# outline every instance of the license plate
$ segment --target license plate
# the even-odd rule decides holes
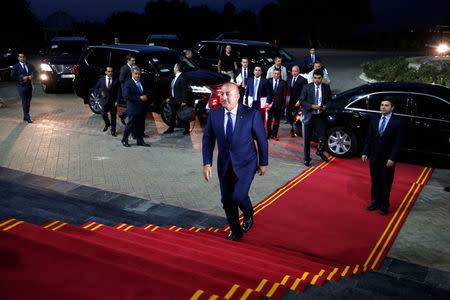
[[[62,73],[61,78],[75,78],[75,75],[73,74],[63,74]]]

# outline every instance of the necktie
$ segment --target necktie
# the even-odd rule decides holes
[[[25,77],[28,73],[28,69],[25,63],[23,63],[22,66],[24,70],[25,74]]]
[[[296,81],[296,77],[293,77],[291,84],[291,87],[293,87]]]
[[[226,128],[226,137],[229,144],[230,145],[231,145],[233,130],[233,124],[231,116],[231,112],[227,112],[227,116],[228,118]]]
[[[273,88],[274,94],[276,92],[278,84],[278,80],[275,80],[274,90]]]
[[[143,91],[140,83],[138,82],[136,82],[136,83],[141,94],[143,94]]]
[[[253,97],[256,98],[258,85],[258,80],[260,79],[255,78],[254,84]],[[256,101],[256,99],[253,100]]]
[[[243,84],[246,85],[247,81],[247,70],[245,67],[244,71],[243,80]]]
[[[315,102],[316,105],[318,105],[319,97],[319,87],[316,87]]]
[[[111,77],[108,77],[108,82],[107,89],[110,90],[111,86]]]
[[[384,115],[382,118],[382,121],[380,125],[379,130],[380,136],[383,135],[384,130],[385,128],[386,118]]]

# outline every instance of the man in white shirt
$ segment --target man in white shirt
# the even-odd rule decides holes
[[[273,77],[273,71],[276,69],[280,69],[281,71],[281,79],[285,81],[287,80],[287,72],[286,67],[282,66],[282,58],[277,56],[276,58],[275,56],[275,64],[271,67],[268,69],[267,73],[266,78],[269,79]]]
[[[324,74],[322,83],[330,85],[331,82],[329,77],[328,72],[323,66],[321,62],[315,62],[314,65],[313,70],[309,72],[307,76],[308,84],[313,82],[313,76],[314,70],[318,69],[322,69]]]

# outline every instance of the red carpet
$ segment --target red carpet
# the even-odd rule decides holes
[[[381,216],[378,211],[370,212],[365,209],[370,203],[370,182],[369,165],[362,163],[359,158],[353,159],[334,159],[329,163],[323,163],[313,168],[308,169],[260,203],[255,208],[256,215],[254,229],[245,237],[245,242],[275,249],[282,249],[309,255],[314,259],[323,259],[331,264],[339,263],[356,267],[363,270],[378,269],[392,244],[422,188],[426,183],[432,172],[430,168],[401,164],[397,165],[391,193],[389,215]]]
[[[263,295],[279,300],[287,288],[302,292],[308,284],[321,286],[327,279],[336,281],[341,277],[379,267],[421,189],[431,174],[431,169],[405,165],[398,165],[391,198],[391,211],[387,217],[364,210],[368,204],[370,184],[368,167],[357,160],[333,160],[329,163],[310,168],[279,189],[255,207],[255,227],[239,242],[231,242],[224,239],[228,232],[213,228],[202,229],[191,227],[185,229],[174,226],[166,228],[150,225],[140,228],[125,224],[119,224],[113,228],[97,223],[89,222],[79,227],[57,221],[50,221],[39,227],[13,219],[0,220],[0,295],[6,299],[255,299]]]

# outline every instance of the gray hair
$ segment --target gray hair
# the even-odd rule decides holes
[[[137,71],[141,72],[141,69],[137,66],[133,66],[131,69],[132,72],[136,72]]]

